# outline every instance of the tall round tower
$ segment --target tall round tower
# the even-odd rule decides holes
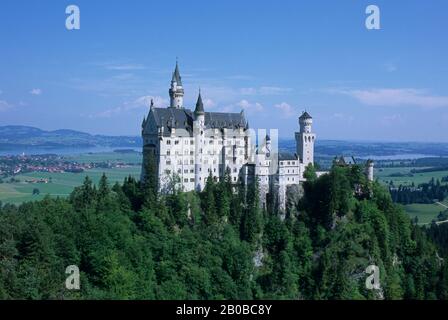
[[[176,66],[174,71],[173,74],[171,82],[171,86],[169,90],[170,100],[170,107],[175,108],[183,108],[183,101],[184,91],[177,61],[176,62]]]
[[[201,191],[204,185],[206,177],[201,169],[202,165],[202,158],[204,145],[205,117],[205,113],[200,90],[199,93],[196,105],[194,112],[193,129],[193,133],[195,144],[195,190]]]
[[[299,118],[299,122],[300,132],[303,133],[311,133],[312,126],[313,120],[309,113],[305,111]]]
[[[296,140],[296,147],[297,153],[302,163],[306,166],[311,163],[312,165],[314,162],[314,149],[315,135],[312,131],[312,126],[313,120],[309,113],[305,111],[299,118],[299,132],[296,132],[295,136]]]
[[[374,163],[373,161],[369,159],[366,163],[366,174],[368,181],[374,181]]]

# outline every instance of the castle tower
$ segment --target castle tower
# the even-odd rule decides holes
[[[374,181],[374,163],[373,161],[369,159],[366,163],[366,169],[365,167],[366,173],[366,174],[368,181]]]
[[[271,139],[269,135],[267,133],[265,140],[266,157],[270,157],[271,151]]]
[[[202,173],[202,162],[204,142],[205,122],[205,114],[200,90],[199,93],[196,105],[194,112],[193,129],[193,134],[195,141],[195,189],[200,191],[205,184],[204,178],[206,177]]]
[[[184,90],[182,84],[181,78],[177,61],[176,62],[176,66],[174,71],[173,74],[171,82],[171,86],[169,90],[170,102],[170,107],[175,108],[183,108],[183,102]]]
[[[302,163],[306,166],[311,163],[314,164],[314,149],[315,135],[312,131],[312,125],[313,121],[311,116],[305,111],[299,118],[299,123],[300,131],[295,133],[297,154],[299,157]]]

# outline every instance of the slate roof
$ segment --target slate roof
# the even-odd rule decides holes
[[[169,108],[154,108],[150,111],[149,120],[152,114],[158,128],[163,127],[165,135],[169,135],[169,129],[173,127],[176,129],[183,129],[192,132],[194,116],[193,112],[188,109],[167,107]],[[229,129],[246,128],[247,122],[243,112],[237,113],[204,112],[205,123],[206,129],[221,129],[225,128]],[[150,123],[147,119],[146,123]],[[145,126],[145,131],[147,130]]]
[[[300,117],[299,119],[312,119],[312,118],[309,113],[305,111]]]
[[[279,161],[292,160],[298,160],[298,156],[297,158],[296,154],[285,152],[280,152],[278,156]]]
[[[182,83],[180,74],[178,64],[176,61],[176,65],[174,73],[173,71],[172,81],[176,81],[178,86],[182,86]]]
[[[202,99],[200,91],[198,97],[195,110],[195,114],[204,114],[204,108],[202,100]]]

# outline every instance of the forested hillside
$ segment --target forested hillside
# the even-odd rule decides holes
[[[275,207],[261,208],[257,199],[257,186],[232,186],[228,176],[219,182],[208,179],[205,190],[200,193],[183,193],[173,187],[164,196],[155,192],[154,175],[141,183],[129,177],[121,184],[109,185],[104,175],[97,187],[87,178],[82,186],[76,188],[68,199],[50,199],[22,204],[18,207],[6,204],[0,207],[0,299],[283,299],[448,299],[448,274],[447,259],[421,228],[412,224],[410,220],[392,201],[388,191],[367,181],[357,166],[351,168],[333,167],[330,174],[316,178],[312,168],[308,169],[303,199],[288,208],[285,219],[281,219]],[[76,264],[81,269],[81,291],[65,290],[65,267]],[[367,266],[372,264],[380,268],[381,290],[367,290],[365,284]],[[430,233],[442,247],[448,244]]]

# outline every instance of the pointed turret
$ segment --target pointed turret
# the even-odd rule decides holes
[[[200,90],[199,89],[199,93],[197,101],[196,106],[194,113],[197,115],[202,115],[206,112],[204,112],[204,108],[202,99]]]
[[[172,76],[171,85],[170,90],[169,88],[170,102],[170,107],[175,108],[183,108],[183,102],[184,90],[182,86],[182,83],[178,65],[178,63],[176,60],[176,66]]]
[[[176,65],[175,69],[173,73],[172,80],[172,82],[176,82],[177,84],[177,86],[182,86],[182,83],[180,74],[178,64],[178,63],[176,60]]]

